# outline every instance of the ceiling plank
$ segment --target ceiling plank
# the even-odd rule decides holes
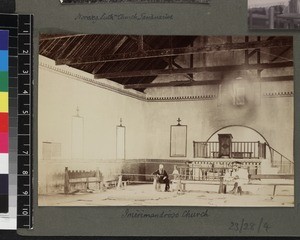
[[[293,61],[287,61],[285,62],[263,63],[259,64],[235,65],[216,66],[204,67],[193,68],[173,69],[146,70],[142,70],[126,72],[112,72],[97,74],[94,75],[95,79],[104,78],[110,79],[115,78],[137,77],[156,76],[160,75],[181,74],[185,74],[203,72],[219,72],[247,70],[260,70],[274,68],[293,67]]]
[[[41,35],[39,40],[42,41],[54,40],[58,39],[69,38],[80,36],[85,36],[89,34],[79,34],[63,35],[55,36],[47,37],[47,33],[46,35],[42,34]]]
[[[89,64],[93,63],[106,62],[121,61],[142,59],[153,58],[160,58],[173,56],[184,55],[196,54],[203,53],[208,53],[224,51],[242,50],[251,49],[264,48],[285,47],[292,46],[293,43],[292,38],[276,38],[271,40],[261,41],[256,41],[236,43],[215,44],[198,47],[169,48],[163,49],[155,49],[151,50],[123,53],[115,54],[111,54],[94,57],[76,58],[70,58],[56,59],[56,65],[62,65],[66,64],[68,65]]]
[[[260,80],[264,82],[279,81],[292,81],[294,80],[294,76],[290,75],[286,75],[288,76],[284,76],[268,77],[261,77],[261,79]]]
[[[276,56],[270,61],[273,62],[279,59],[280,57],[281,59],[283,55],[287,52],[293,48],[290,46],[284,49],[282,50],[284,51],[282,51]]]
[[[120,48],[128,39],[128,37],[127,36],[123,36],[123,37],[115,46],[112,50],[112,54],[115,54]],[[92,74],[96,74],[101,68],[105,63],[103,62],[99,62],[94,69],[93,68]]]

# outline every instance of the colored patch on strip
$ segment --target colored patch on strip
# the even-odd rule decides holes
[[[0,154],[0,174],[9,174],[9,161],[8,154]]]
[[[0,195],[0,212],[3,213],[8,213],[8,195]]]
[[[8,50],[0,50],[0,71],[8,71]]]
[[[8,195],[8,176],[10,175],[6,174],[0,174],[0,195]]]
[[[0,30],[0,50],[8,50],[8,45],[9,35],[9,31],[5,30]]]
[[[1,72],[0,70],[0,92],[8,92],[8,86],[9,88],[8,84],[9,80],[8,82],[8,72],[3,72],[3,71]]]
[[[8,147],[9,143],[8,133],[0,133],[0,153],[8,153],[8,149],[9,151]]]
[[[8,92],[0,92],[0,112],[5,113],[9,112],[8,111]]]
[[[0,113],[0,133],[7,133],[9,129],[9,120],[8,122],[9,117],[8,113]]]

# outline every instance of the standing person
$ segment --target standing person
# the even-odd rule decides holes
[[[165,192],[169,191],[170,186],[169,185],[169,181],[170,183],[167,172],[164,169],[164,168],[163,164],[160,164],[159,167],[159,169],[152,173],[156,176],[156,182],[161,183],[165,183]]]
[[[174,177],[172,183],[172,187],[174,183],[175,185],[176,183],[176,190],[177,192],[182,191],[181,186],[181,177],[176,165],[174,165],[174,169],[172,173],[173,177]],[[174,190],[174,187],[171,188]]]

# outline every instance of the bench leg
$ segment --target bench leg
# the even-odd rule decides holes
[[[182,183],[182,191],[185,192],[186,190],[186,184],[184,183]]]
[[[274,185],[273,194],[273,196],[275,196],[276,190],[277,185]]]

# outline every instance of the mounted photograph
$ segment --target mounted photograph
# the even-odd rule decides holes
[[[229,207],[294,207],[294,82],[293,37],[287,36],[178,36],[134,35],[61,34],[40,34],[39,43],[38,92],[38,206],[196,206]]]
[[[300,0],[266,0],[260,1],[262,0],[248,0],[248,25],[250,29],[286,29],[290,30],[292,29],[296,30],[300,30]]]

